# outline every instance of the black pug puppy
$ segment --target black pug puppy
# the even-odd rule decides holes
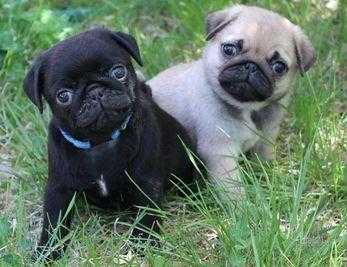
[[[135,206],[155,207],[160,204],[174,174],[188,183],[193,176],[193,168],[179,136],[185,144],[190,145],[189,139],[185,131],[177,121],[157,106],[150,97],[150,90],[143,82],[138,80],[131,62],[131,56],[142,66],[139,49],[133,36],[120,32],[113,32],[103,28],[99,28],[84,32],[61,42],[46,51],[37,58],[24,80],[24,91],[42,113],[43,109],[42,97],[47,101],[52,111],[53,116],[49,125],[48,149],[49,175],[44,198],[44,223],[38,250],[41,254],[47,252],[47,244],[54,229],[59,225],[58,237],[63,238],[69,231],[73,210],[66,214],[69,205],[75,194],[85,193],[87,200],[102,208],[111,208]],[[147,214],[140,221],[141,225],[148,228],[157,228],[156,216]],[[55,251],[49,255],[50,259],[58,257],[62,251]],[[145,234],[139,229],[134,229],[133,234]]]

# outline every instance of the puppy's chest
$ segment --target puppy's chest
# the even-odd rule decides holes
[[[110,194],[116,193],[123,190],[126,186],[128,180],[126,175],[126,171],[129,165],[129,155],[123,151],[120,151],[116,149],[113,149],[112,153],[107,153],[107,151],[87,155],[86,164],[84,169],[79,175],[81,180],[87,178],[88,182],[88,188],[92,188],[99,196],[106,197],[110,196]]]
[[[126,167],[120,169],[119,167],[115,166],[115,170],[107,168],[105,169],[96,171],[90,174],[91,183],[89,187],[92,187],[95,193],[101,197],[108,197],[114,194],[121,193],[127,186],[127,182],[128,180],[126,174]]]
[[[259,141],[261,135],[259,131],[253,121],[251,117],[251,113],[247,111],[243,111],[237,118],[233,117],[229,117],[228,119],[224,119],[220,121],[222,131],[224,130],[226,135],[227,135],[231,142],[237,144],[243,152],[248,150],[255,145],[256,142]]]
[[[105,197],[109,195],[109,184],[107,184],[107,180],[105,180],[104,174],[100,174],[100,177],[96,177],[96,185],[98,188],[100,195]]]

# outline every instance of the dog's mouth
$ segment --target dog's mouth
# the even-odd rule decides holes
[[[132,105],[132,101],[129,95],[123,91],[106,88],[98,86],[95,86],[88,90],[85,98],[82,103],[75,117],[76,126],[79,128],[87,128],[92,131],[101,131],[109,129],[113,129],[121,125],[125,118],[130,114]]]
[[[220,84],[222,88],[232,96],[232,97],[241,102],[251,102],[258,101],[256,102],[264,101],[271,96],[273,92],[273,88],[272,84],[268,78],[263,72],[257,64],[253,62],[246,62],[239,64],[228,67],[221,72],[218,78]]]

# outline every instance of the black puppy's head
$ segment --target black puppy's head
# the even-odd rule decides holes
[[[106,29],[99,28],[84,32],[61,42],[46,51],[37,58],[28,73],[24,81],[24,91],[30,99],[42,113],[43,109],[42,97],[48,102],[54,117],[60,125],[76,136],[87,138],[91,135],[108,135],[116,128],[129,116],[135,100],[137,79],[134,69],[131,63],[131,56],[142,66],[139,49],[135,40],[132,36],[119,32],[113,32]]]

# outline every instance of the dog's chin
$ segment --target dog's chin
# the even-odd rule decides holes
[[[100,111],[96,110],[96,111],[92,113],[91,112],[92,116],[79,116],[76,120],[76,124],[77,128],[81,131],[87,132],[91,132],[96,134],[99,133],[104,133],[111,132],[115,129],[120,128],[123,123],[130,114],[131,110],[128,106],[127,108],[110,111]],[[84,115],[89,115],[88,113]]]
[[[117,122],[122,120],[129,113],[130,107],[126,107],[122,108],[113,110],[104,110],[100,108],[90,109],[87,111],[83,113],[77,114],[75,122],[76,122],[76,126],[80,128],[86,128],[86,127],[90,128],[91,126],[95,126],[96,129],[99,129],[106,125],[108,125],[113,122],[113,123],[117,123]]]

